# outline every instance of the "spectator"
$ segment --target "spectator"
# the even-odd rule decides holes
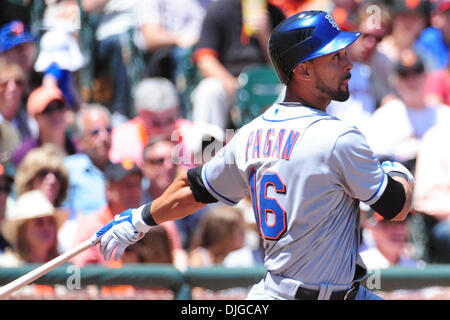
[[[107,203],[105,191],[105,179],[104,174],[105,168],[109,162],[108,154],[111,147],[111,115],[108,109],[101,105],[91,104],[82,108],[77,115],[76,121],[77,127],[77,139],[80,149],[80,153],[65,157],[65,164],[68,169],[70,177],[70,186],[67,200],[63,206],[71,210],[72,218],[79,214],[88,215],[103,208]]]
[[[449,65],[450,41],[450,1],[446,0],[437,0],[432,2],[431,20],[431,24],[429,27],[425,28],[416,42],[416,46],[422,51],[425,51],[430,57],[429,71],[444,69]]]
[[[12,173],[11,166],[5,163],[0,163],[0,254],[4,252],[6,249],[11,247],[10,243],[5,239],[1,230],[4,221],[6,217],[7,209],[7,201],[10,194],[12,190],[14,178],[14,174]]]
[[[393,266],[408,266],[415,267],[418,261],[413,257],[412,245],[409,240],[409,231],[407,221],[391,221],[385,220],[377,213],[370,210],[366,223],[363,229],[363,242],[361,248],[360,255],[365,265],[370,269],[378,269],[387,268]]]
[[[449,148],[445,147],[450,136],[449,123],[443,123],[433,127],[424,135],[417,155],[416,170],[416,184],[414,192],[414,209],[418,212],[424,213],[432,221],[427,228],[430,238],[430,260],[434,262],[443,263],[450,263],[450,172],[450,155]]]
[[[147,186],[143,191],[142,201],[146,203],[155,199],[162,194],[165,189],[172,183],[176,176],[177,171],[177,167],[174,160],[172,158],[172,153],[175,146],[174,143],[167,138],[161,137],[155,137],[144,147],[142,171],[146,181]]]
[[[51,144],[45,144],[42,146],[31,150],[25,157],[17,169],[15,180],[15,190],[18,196],[33,190],[40,190],[47,198],[56,209],[61,206],[67,195],[69,183],[69,177],[66,169],[64,166],[64,156],[58,148]],[[67,226],[68,221],[66,221],[59,234],[58,242],[59,246],[58,250],[64,253],[68,248],[68,243],[72,234],[68,233]]]
[[[62,206],[70,211],[70,217],[64,226],[63,232],[67,236],[64,242],[67,250],[72,245],[74,233],[76,232],[78,220],[80,215],[88,215],[101,209],[107,205],[104,171],[109,162],[108,155],[111,144],[111,116],[108,109],[101,105],[92,104],[84,106],[77,114],[76,121],[76,135],[78,144],[80,148],[80,153],[75,154],[65,157],[65,165],[69,172],[70,184],[67,198]]]
[[[111,163],[107,165],[105,169],[107,205],[101,209],[88,216],[80,216],[78,220],[77,228],[72,245],[75,246],[88,239],[103,226],[106,221],[110,221],[114,216],[132,205],[136,207],[140,204],[142,172],[134,163],[123,161],[125,162],[115,164]],[[117,268],[122,266],[124,262],[122,259],[115,261],[105,261],[97,245],[74,257],[71,261],[76,265],[82,267],[89,264],[97,264],[113,268]],[[121,285],[117,286],[105,286],[101,288],[102,294],[122,297],[128,295],[134,294],[135,290],[132,286],[126,285]]]
[[[203,22],[201,34],[194,53],[193,58],[203,78],[192,93],[193,115],[193,122],[214,124],[223,130],[229,126],[231,107],[238,84],[237,78],[240,72],[247,67],[269,63],[267,52],[267,45],[269,36],[273,28],[284,19],[284,15],[278,8],[268,4],[267,8],[256,12],[257,16],[244,29],[243,25],[243,9],[240,0],[219,0],[210,4]],[[244,30],[253,30],[250,35]]]
[[[26,76],[22,68],[17,63],[9,62],[5,58],[0,58],[0,121],[5,120],[13,124],[18,130],[22,139],[25,139],[32,136],[37,136],[37,123],[28,114],[25,107],[22,102],[22,99],[25,93]]]
[[[201,219],[191,244],[190,259],[190,265],[193,267],[203,267],[212,266],[218,264],[222,264],[226,256],[233,251],[242,248],[244,244],[245,234],[245,224],[241,213],[237,208],[221,205],[216,205],[206,212]]]
[[[55,258],[59,255],[58,250],[58,231],[63,224],[69,213],[56,209],[42,192],[38,190],[34,190],[22,194],[17,200],[15,208],[9,217],[4,221],[2,230],[5,237],[12,247],[0,255],[0,265],[3,267],[18,267],[30,263],[45,263]],[[19,292],[29,291],[33,296],[42,296],[46,294],[54,294],[53,287],[35,284],[24,288]]]
[[[350,98],[345,103],[334,101],[327,107],[327,113],[337,117],[342,120],[347,121],[358,127],[361,131],[365,132],[372,114],[379,105],[384,97],[392,95],[394,90],[387,80],[392,70],[393,66],[389,59],[382,53],[378,50],[378,43],[388,34],[390,27],[390,16],[388,10],[380,2],[370,1],[360,7],[358,14],[358,18],[357,31],[363,35],[348,48],[348,54],[353,64],[352,76],[349,82]],[[376,4],[380,10],[380,20],[378,25],[372,23],[372,17],[368,8]],[[341,24],[346,25],[345,21]]]
[[[142,80],[137,86],[134,96],[137,115],[135,118],[126,123],[115,128],[112,133],[112,145],[110,153],[110,159],[114,162],[120,162],[125,159],[136,162],[138,166],[142,166],[142,152],[145,145],[151,137],[158,135],[170,136],[176,128],[176,122],[180,117],[179,113],[180,103],[178,95],[174,86],[169,80],[162,78],[150,78]]]
[[[76,39],[69,32],[62,29],[53,29],[44,33],[40,40],[40,45],[39,54],[34,65],[34,70],[44,74],[43,79],[43,83],[49,81],[58,86],[63,93],[65,101],[67,102],[69,108],[75,111],[79,109],[80,103],[80,94],[77,88],[74,77],[74,73],[79,70],[84,66],[85,62]]]
[[[62,203],[66,198],[69,184],[69,177],[66,169],[64,166],[64,156],[58,148],[51,144],[45,144],[40,147],[34,149],[28,153],[17,169],[15,180],[15,189],[18,196],[30,191],[38,189],[43,193],[54,207],[60,207]]]
[[[74,154],[78,152],[78,148],[74,140],[66,133],[67,123],[65,119],[66,104],[62,93],[54,84],[47,84],[35,89],[28,98],[27,105],[27,111],[37,122],[39,129],[39,136],[36,138],[29,138],[24,140],[13,156],[13,162],[17,167],[29,150],[47,143],[51,143],[58,147],[68,155]]]
[[[177,67],[178,57],[185,51],[193,46],[198,40],[203,19],[208,5],[213,0],[142,0],[137,3],[137,17],[140,31],[137,38],[137,45],[148,55],[146,76],[151,77],[164,77],[175,82],[175,72]]]
[[[181,164],[186,167],[191,167],[195,165],[193,157],[195,154],[201,151],[201,140],[204,132],[209,132],[219,140],[224,138],[218,133],[222,133],[219,129],[212,126],[196,126],[190,121],[180,117],[180,113],[181,101],[174,84],[165,78],[159,77],[155,78],[147,78],[141,81],[137,86],[134,95],[134,99],[137,112],[137,116],[126,123],[119,126],[115,127],[112,133],[112,144],[110,154],[110,158],[112,162],[120,162],[124,160],[129,160],[135,162],[140,167],[142,167],[143,161],[143,148],[154,136],[164,136],[179,144],[181,156],[183,160]]]
[[[83,10],[92,16],[95,16],[98,22],[95,37],[96,37],[95,60],[98,67],[97,74],[107,74],[111,82],[112,101],[107,106],[115,119],[119,122],[123,121],[132,116],[130,83],[127,74],[127,67],[124,59],[125,53],[123,49],[131,40],[129,36],[129,30],[134,30],[136,23],[136,8],[137,0],[81,0]]]
[[[425,96],[424,98],[427,105],[431,105],[444,104],[450,107],[450,64],[445,69],[433,71],[428,75],[426,80],[424,92]]]
[[[78,230],[75,235],[74,246],[88,239],[106,223],[112,219],[114,215],[132,207],[136,207],[140,205],[141,195],[141,184],[142,174],[139,168],[135,164],[128,162],[121,163],[110,164],[105,168],[106,188],[107,205],[103,208],[89,216],[81,216],[78,221]],[[112,267],[118,267],[122,265],[122,260],[106,262],[99,250],[98,246],[95,246],[74,257],[73,261],[76,265],[83,266],[87,264],[100,264]]]
[[[68,214],[66,212],[56,209],[42,192],[38,190],[34,190],[25,193],[18,197],[15,208],[11,214],[3,223],[3,233],[6,239],[11,243],[13,250],[5,252],[0,258],[2,267],[12,267],[21,265],[25,263],[43,263],[51,260],[58,256],[57,243],[57,236],[58,230],[63,224]]]
[[[80,8],[78,0],[46,0],[45,3],[45,9],[41,7],[41,13],[43,9],[43,13],[42,16],[39,20],[41,29],[47,29],[47,30],[55,28],[62,29],[72,32],[76,32],[80,30],[81,26]]]
[[[425,52],[420,51],[420,48],[415,47],[415,42],[427,24],[427,19],[429,12],[429,4],[428,0],[409,1],[407,0],[390,1],[391,20],[392,22],[391,33],[383,39],[380,44],[380,50],[394,63],[399,60],[401,51],[408,48],[415,48],[426,62],[429,60]]]
[[[142,170],[144,178],[144,183],[142,203],[146,203],[155,199],[160,196],[163,192],[175,179],[177,171],[177,166],[172,158],[172,154],[175,146],[173,142],[162,136],[157,136],[151,140],[144,148]],[[180,232],[175,221],[170,221],[162,224],[168,233],[171,243],[173,259],[175,265],[182,270],[187,266],[187,254],[183,247]]]
[[[450,124],[450,110],[444,106],[430,106],[425,104],[424,95],[424,88],[426,76],[423,63],[418,55],[412,50],[405,50],[402,54],[399,61],[396,66],[394,84],[396,91],[398,92],[399,98],[388,102],[375,111],[370,121],[370,127],[367,133],[367,140],[373,151],[380,159],[385,158],[392,158],[400,162],[404,162],[410,160],[414,161],[420,141],[428,129],[438,123],[446,123]]]
[[[30,84],[32,69],[36,56],[35,36],[27,31],[22,21],[18,20],[14,20],[2,26],[0,33],[0,57],[5,59],[6,61],[19,64],[23,69],[25,76],[25,85],[27,86]]]

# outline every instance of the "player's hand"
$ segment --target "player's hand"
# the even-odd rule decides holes
[[[400,176],[406,179],[411,188],[413,188],[415,184],[415,180],[412,174],[405,166],[398,162],[388,161],[384,161],[381,165],[383,171],[391,176]]]
[[[115,216],[114,219],[104,226],[93,236],[92,243],[95,244],[100,242],[100,250],[106,261],[109,260],[114,250],[116,249],[114,257],[116,261],[120,258],[126,248],[130,245],[141,239],[146,232],[148,232],[151,227],[144,223],[141,216],[143,207],[135,209],[129,209]]]

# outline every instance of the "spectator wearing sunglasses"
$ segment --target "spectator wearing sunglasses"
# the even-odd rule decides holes
[[[64,164],[64,154],[59,148],[52,144],[47,143],[28,152],[17,169],[15,180],[15,189],[18,198],[19,197],[29,191],[36,190],[40,190],[55,208],[61,207],[68,194],[69,182],[69,176],[66,168]],[[70,235],[66,232],[61,231],[59,234],[59,251],[62,252],[67,248],[64,246],[65,240]],[[66,221],[62,229],[67,229]]]
[[[201,151],[202,143],[202,136],[208,129],[212,132],[221,132],[220,128],[213,125],[198,125],[188,120],[181,117],[180,112],[181,103],[179,95],[176,88],[172,82],[165,78],[158,77],[142,79],[136,87],[134,94],[134,99],[137,113],[136,117],[114,128],[112,134],[112,144],[109,156],[112,162],[132,161],[142,168],[143,160],[143,150],[146,144],[153,138],[157,136],[164,136],[171,140],[175,143],[180,144],[183,158],[180,161],[182,165],[189,168],[195,166],[194,161],[194,154]]]
[[[69,218],[64,227],[64,231],[68,238],[76,232],[77,224],[81,216],[87,216],[99,210],[107,205],[105,187],[105,178],[104,174],[105,168],[110,162],[108,158],[108,154],[111,146],[111,115],[109,111],[105,106],[98,104],[89,104],[82,107],[75,118],[77,144],[80,148],[80,152],[66,157],[64,161],[69,173],[70,182],[67,199],[62,206],[71,213]],[[61,243],[68,246],[67,250],[72,243],[72,240]]]
[[[172,156],[175,145],[171,140],[162,136],[157,136],[150,140],[148,144],[144,147],[142,171],[143,175],[143,190],[142,203],[146,203],[155,199],[161,195],[164,191],[175,179],[178,167],[175,160]],[[187,265],[187,254],[183,247],[180,231],[175,221],[169,221],[162,224],[168,234],[171,244],[171,248],[173,262],[177,268],[184,269]]]
[[[401,57],[395,67],[395,72],[392,77],[394,85],[399,97],[390,101],[383,105],[375,111],[371,119],[370,128],[366,136],[369,144],[377,157],[380,159],[388,158],[392,160],[414,165],[420,142],[427,131],[433,126],[439,124],[445,124],[450,125],[450,109],[444,105],[427,105],[424,98],[424,90],[427,73],[426,75],[423,61],[415,51],[411,49],[407,49],[402,52]]]
[[[111,115],[109,111],[105,106],[97,104],[90,104],[83,107],[77,115],[76,120],[76,132],[78,144],[81,152],[67,157],[66,156],[65,163],[69,171],[70,181],[69,194],[64,206],[70,210],[73,215],[88,215],[102,208],[107,204],[105,192],[105,179],[104,174],[105,168],[110,162],[108,156],[111,145]]]
[[[39,189],[44,193],[53,206],[59,207],[66,198],[69,184],[69,177],[66,169],[64,165],[64,156],[60,149],[52,144],[45,144],[30,151],[25,157],[17,169],[15,180],[15,188],[18,197],[28,191]]]
[[[392,95],[394,90],[386,79],[387,79],[392,70],[393,66],[388,57],[379,50],[378,45],[388,33],[391,25],[391,18],[388,9],[379,2],[370,1],[360,7],[357,13],[357,21],[356,30],[348,30],[351,31],[357,31],[361,33],[360,38],[348,47],[348,55],[353,64],[352,76],[349,82],[350,98],[345,103],[334,101],[328,106],[327,111],[329,114],[356,125],[360,130],[364,131],[368,124],[370,117],[385,96]],[[372,14],[368,6],[377,5],[380,11],[380,17],[379,21],[374,21]],[[350,24],[342,22],[342,28]]]
[[[31,92],[27,101],[27,111],[37,122],[39,130],[39,134],[37,138],[32,137],[24,140],[21,145],[14,154],[12,159],[15,165],[18,166],[26,154],[32,149],[47,143],[53,144],[59,148],[67,155],[78,153],[78,148],[74,139],[66,133],[67,125],[65,114],[67,107],[62,93],[56,85],[52,84],[47,84],[39,87]]]

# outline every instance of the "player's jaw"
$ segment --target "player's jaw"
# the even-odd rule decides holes
[[[330,99],[333,100],[341,102],[345,101],[349,98],[350,94],[348,86],[348,83],[351,77],[351,73],[346,73],[348,74],[345,74],[340,78],[336,88],[335,89],[328,85],[323,81],[319,78],[318,77],[317,85],[317,89],[323,93],[329,96]]]

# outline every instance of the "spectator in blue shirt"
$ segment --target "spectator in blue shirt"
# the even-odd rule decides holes
[[[68,198],[64,205],[67,208],[71,210],[73,219],[73,213],[78,214],[87,215],[100,209],[106,205],[104,169],[109,162],[108,154],[111,146],[111,115],[107,108],[101,105],[95,104],[84,106],[77,115],[76,123],[77,125],[77,132],[81,153],[66,157],[65,164],[69,172],[70,180],[70,184]]]
[[[436,2],[431,13],[431,26],[427,27],[421,34],[416,43],[416,46],[430,55],[432,63],[428,66],[430,71],[441,69],[445,69],[448,65],[450,48],[450,0],[441,0]]]

